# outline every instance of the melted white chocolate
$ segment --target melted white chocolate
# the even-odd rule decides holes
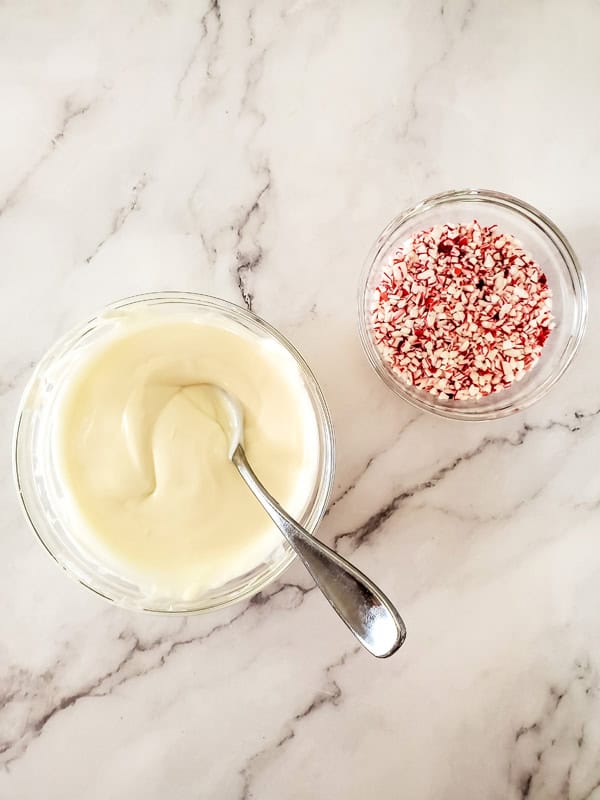
[[[155,593],[186,600],[243,574],[261,563],[282,540],[227,457],[227,439],[217,420],[213,394],[203,384],[217,384],[236,396],[243,406],[245,418],[245,447],[249,461],[267,488],[293,516],[300,517],[313,492],[318,460],[316,420],[298,368],[290,354],[276,341],[210,324],[178,321],[128,325],[122,335],[91,353],[79,367],[61,399],[57,440],[61,478],[69,504],[81,522],[79,528],[87,546],[119,569],[122,575],[150,586]]]

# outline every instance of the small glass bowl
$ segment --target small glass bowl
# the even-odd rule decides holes
[[[85,538],[75,535],[61,505],[63,490],[60,484],[52,442],[53,415],[61,390],[70,378],[79,361],[89,350],[111,338],[124,311],[142,308],[148,313],[184,320],[222,321],[275,341],[293,357],[297,365],[314,412],[318,434],[319,462],[313,490],[305,512],[299,521],[310,533],[314,532],[323,517],[329,501],[334,479],[334,436],[332,422],[321,390],[307,364],[293,346],[276,330],[251,312],[217,298],[193,293],[165,292],[140,295],[122,300],[108,307],[100,314],[56,342],[41,360],[24,392],[15,427],[14,464],[16,485],[27,517],[42,544],[59,565],[73,578],[102,597],[119,605],[133,610],[180,614],[198,613],[224,607],[253,595],[279,576],[294,561],[295,553],[283,537],[267,559],[252,570],[190,601],[149,597],[140,586],[118,574],[111,565],[99,562],[97,556],[85,549]]]
[[[563,374],[573,359],[584,333],[587,314],[587,295],[584,279],[577,259],[567,240],[554,223],[538,210],[518,199],[498,192],[478,190],[458,190],[435,195],[402,213],[391,222],[380,235],[369,253],[359,286],[359,326],[362,343],[368,359],[375,371],[394,392],[418,408],[449,418],[464,420],[483,420],[500,418],[523,410],[544,396]],[[483,225],[497,224],[499,231],[514,235],[545,272],[553,295],[553,313],[556,326],[547,340],[539,360],[525,376],[509,388],[475,400],[442,400],[426,391],[410,386],[384,362],[374,340],[370,320],[375,288],[390,257],[399,246],[414,233],[437,225],[469,223],[475,219]]]

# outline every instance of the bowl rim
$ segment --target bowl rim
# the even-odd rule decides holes
[[[191,602],[188,608],[160,608],[137,605],[121,597],[113,597],[93,585],[93,577],[83,576],[69,563],[53,550],[34,521],[22,486],[21,443],[20,436],[24,421],[24,414],[33,389],[44,370],[68,344],[73,345],[108,312],[138,305],[178,302],[185,304],[195,304],[204,308],[228,312],[251,321],[285,348],[297,363],[310,396],[317,407],[320,418],[318,425],[322,433],[321,454],[326,486],[319,503],[314,506],[319,509],[311,526],[315,531],[327,512],[335,482],[335,434],[331,414],[321,387],[305,359],[285,335],[250,309],[206,293],[170,290],[134,294],[121,298],[104,306],[84,322],[72,326],[54,341],[40,358],[22,392],[14,423],[11,449],[13,478],[22,511],[37,540],[59,568],[73,581],[115,606],[131,611],[162,616],[191,616],[217,611],[251,598],[276,580],[296,560],[297,555],[287,541],[283,541],[284,556],[259,578],[248,582],[240,590],[232,591],[221,600],[204,605]]]
[[[564,374],[573,361],[585,333],[588,314],[588,294],[585,279],[578,259],[565,235],[547,215],[532,205],[512,195],[494,190],[465,188],[446,191],[429,196],[401,212],[390,221],[380,233],[368,252],[359,280],[358,295],[358,319],[359,333],[363,350],[373,369],[392,392],[420,410],[448,419],[478,422],[499,419],[524,411],[547,394]],[[519,214],[537,227],[557,248],[563,257],[563,268],[568,272],[576,298],[573,331],[559,369],[546,381],[541,392],[533,392],[515,407],[512,401],[497,409],[453,408],[438,405],[432,395],[432,401],[425,400],[411,392],[410,387],[392,374],[385,365],[370,336],[365,307],[368,289],[368,282],[380,254],[395,231],[405,223],[434,208],[456,202],[485,203],[502,207]]]

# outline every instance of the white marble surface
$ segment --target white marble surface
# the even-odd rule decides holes
[[[598,101],[600,4],[596,0],[391,2],[292,0],[186,2],[182,0],[8,1],[0,6],[0,183],[1,423],[0,799],[5,800],[197,800],[412,799],[592,800],[600,797],[600,469],[600,352],[598,348],[600,109]],[[403,611],[410,634],[395,658],[379,663],[358,649],[297,565],[256,601],[202,618],[170,619],[135,615],[111,607],[64,578],[26,528],[12,486],[9,444],[18,396],[34,364],[54,337],[104,304],[124,295],[163,288],[206,291],[250,306],[289,335],[317,372],[333,413],[338,441],[336,500],[319,533],[381,582]],[[568,234],[587,273],[592,311],[587,339],[573,368],[551,396],[526,414],[503,422],[465,425],[423,416],[393,397],[371,373],[361,352],[355,326],[355,285],[364,255],[378,231],[401,209],[432,192],[469,185],[509,191],[544,209]]]

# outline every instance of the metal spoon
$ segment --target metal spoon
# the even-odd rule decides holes
[[[353,565],[315,538],[292,519],[264,487],[247,461],[243,445],[243,411],[238,400],[220,387],[213,386],[222,402],[216,404],[218,420],[229,439],[229,457],[256,498],[302,560],[318,586],[333,608],[364,647],[375,656],[382,658],[390,656],[403,644],[406,634],[405,626],[398,612],[391,602],[375,584]]]

